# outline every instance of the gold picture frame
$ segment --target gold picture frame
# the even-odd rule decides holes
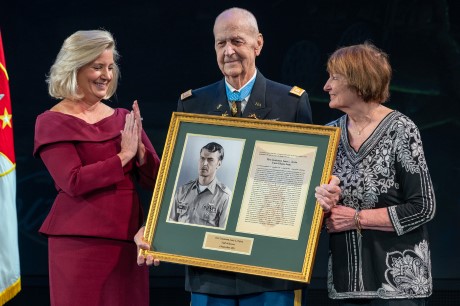
[[[328,181],[331,175],[340,136],[340,128],[334,127],[264,120],[204,115],[174,112],[171,119],[159,171],[148,214],[144,238],[152,246],[151,250],[143,251],[144,255],[150,254],[161,261],[194,266],[277,278],[309,283],[322,223],[323,214],[314,196],[314,188]],[[183,201],[184,186],[194,186],[202,144],[221,143],[226,154],[217,173],[221,190],[225,190],[226,204],[222,205],[214,201],[205,204],[198,222],[193,222],[185,217],[196,207],[193,196],[189,204]],[[211,220],[216,218],[217,211],[220,221],[214,225]]]

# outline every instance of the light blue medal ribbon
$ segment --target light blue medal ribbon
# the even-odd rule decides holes
[[[241,101],[245,99],[249,96],[251,92],[256,79],[257,78],[253,78],[251,81],[238,91],[236,91],[236,90],[232,92],[229,88],[227,84],[226,85],[226,91],[227,97],[229,101]]]

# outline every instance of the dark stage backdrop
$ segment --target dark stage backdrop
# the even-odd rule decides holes
[[[121,80],[118,92],[109,102],[111,106],[130,108],[133,100],[138,98],[144,119],[144,126],[157,151],[161,154],[170,118],[181,92],[208,84],[221,78],[214,54],[212,29],[215,16],[224,9],[237,5],[251,10],[258,19],[265,41],[261,56],[257,60],[257,65],[267,78],[305,88],[310,95],[315,124],[324,124],[342,115],[328,108],[327,95],[321,90],[327,78],[325,67],[327,56],[339,46],[370,40],[389,53],[394,69],[390,106],[410,116],[420,128],[425,151],[437,198],[437,216],[429,225],[431,237],[433,273],[436,289],[456,290],[460,281],[460,272],[458,268],[460,200],[458,195],[460,176],[459,158],[455,155],[459,140],[460,70],[460,2],[455,0],[368,0],[238,1],[195,0],[191,1],[109,1],[69,0],[13,1],[3,0],[0,5],[0,22],[11,89],[18,183],[17,202],[22,275],[25,286],[47,275],[47,242],[36,231],[49,210],[55,195],[54,186],[41,161],[32,158],[35,116],[57,103],[47,95],[45,77],[64,39],[76,30],[104,28],[112,32],[116,38],[120,54]],[[154,286],[183,286],[183,266],[163,264],[151,272]],[[322,233],[313,273],[312,287],[325,288],[326,280],[327,235]],[[148,208],[151,194],[143,193],[144,203]]]

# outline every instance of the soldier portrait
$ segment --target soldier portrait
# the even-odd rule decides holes
[[[186,224],[224,229],[226,225],[232,197],[232,191],[234,187],[244,144],[244,140],[238,139],[216,138],[195,135],[187,136],[178,177],[168,216],[168,222],[176,222]]]

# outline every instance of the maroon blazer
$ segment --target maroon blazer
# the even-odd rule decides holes
[[[41,158],[52,177],[54,181],[58,194],[50,211],[39,231],[46,235],[70,235],[100,237],[131,241],[141,225],[144,218],[138,195],[135,188],[135,179],[142,186],[153,190],[159,166],[160,160],[146,134],[142,131],[142,140],[146,149],[146,162],[140,167],[133,158],[126,166],[122,167],[120,159],[117,155],[120,151],[121,137],[120,131],[124,128],[125,117],[129,110],[117,108],[112,115],[94,124],[90,124],[74,116],[52,111],[46,111],[37,117],[35,131],[35,141],[33,155]]]

